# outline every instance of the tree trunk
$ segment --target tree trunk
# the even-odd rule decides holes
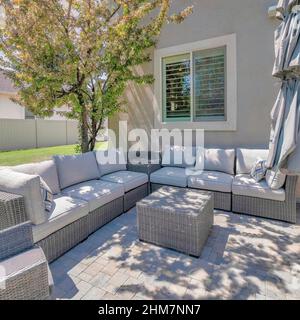
[[[81,153],[85,153],[89,151],[89,141],[88,122],[88,112],[85,103],[82,93],[78,90],[77,95],[77,96],[81,111],[80,112],[79,124],[80,136],[80,141]]]
[[[92,136],[94,137],[91,137],[90,142],[90,146],[89,147],[90,151],[93,151],[95,147],[96,143],[96,137]]]
[[[87,111],[85,106],[81,106],[81,114],[80,125],[81,143],[81,152],[84,153],[88,152],[89,150],[89,143],[88,124],[88,118]]]
[[[89,150],[92,151],[94,150],[96,142],[97,133],[96,129],[97,131],[97,122],[92,114],[91,125],[91,136],[89,140]]]
[[[94,150],[96,143],[96,139],[98,135],[100,128],[101,130],[102,124],[102,119],[99,121],[95,120],[97,119],[92,118],[92,122],[91,129],[92,129],[91,136],[89,142],[89,150],[92,151]]]

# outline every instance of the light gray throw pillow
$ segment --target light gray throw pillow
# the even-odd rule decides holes
[[[98,168],[97,163],[94,152],[88,152],[88,153],[72,155],[65,156],[63,155],[58,155],[53,157],[56,164],[60,186],[61,190],[68,187],[85,181],[97,179],[100,177]]]
[[[219,149],[209,148],[204,150],[204,169],[208,171],[217,171],[226,173],[234,175],[234,173],[235,149]]]
[[[10,169],[4,169],[0,171],[0,190],[6,192],[24,196],[26,214],[27,214],[29,220],[34,224],[40,224],[46,222],[47,218],[43,201],[42,202],[40,183],[40,177],[36,175],[30,175],[22,173],[16,172]]]
[[[274,190],[277,190],[283,187],[285,183],[286,179],[286,175],[277,170],[271,169],[273,170],[267,170],[265,178],[269,187]]]

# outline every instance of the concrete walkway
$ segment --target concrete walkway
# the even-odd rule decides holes
[[[134,209],[124,214],[96,232],[85,241],[54,262],[50,266],[55,281],[54,298],[61,299],[205,299],[300,299],[300,223],[293,225],[280,222],[224,212],[216,211],[214,227],[200,259],[193,258],[173,251],[148,244],[139,242],[137,238],[136,219],[136,213]]]

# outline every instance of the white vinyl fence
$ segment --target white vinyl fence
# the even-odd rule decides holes
[[[75,144],[78,142],[78,123],[75,121],[48,120],[38,119],[34,120],[32,119],[28,120],[10,119],[0,119],[0,150],[9,150],[24,149],[45,147],[62,145]]]

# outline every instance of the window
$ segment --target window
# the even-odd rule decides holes
[[[162,128],[173,129],[177,128],[182,129],[188,128],[209,130],[214,131],[228,131],[236,130],[237,108],[237,86],[236,63],[236,34],[231,34],[226,36],[165,48],[159,49],[155,51],[154,60],[154,74],[155,78],[154,95],[155,128]]]
[[[218,120],[225,120],[225,55],[226,47],[209,50],[197,51],[187,54],[163,58],[163,117],[165,121],[184,121],[192,119],[195,121]]]

